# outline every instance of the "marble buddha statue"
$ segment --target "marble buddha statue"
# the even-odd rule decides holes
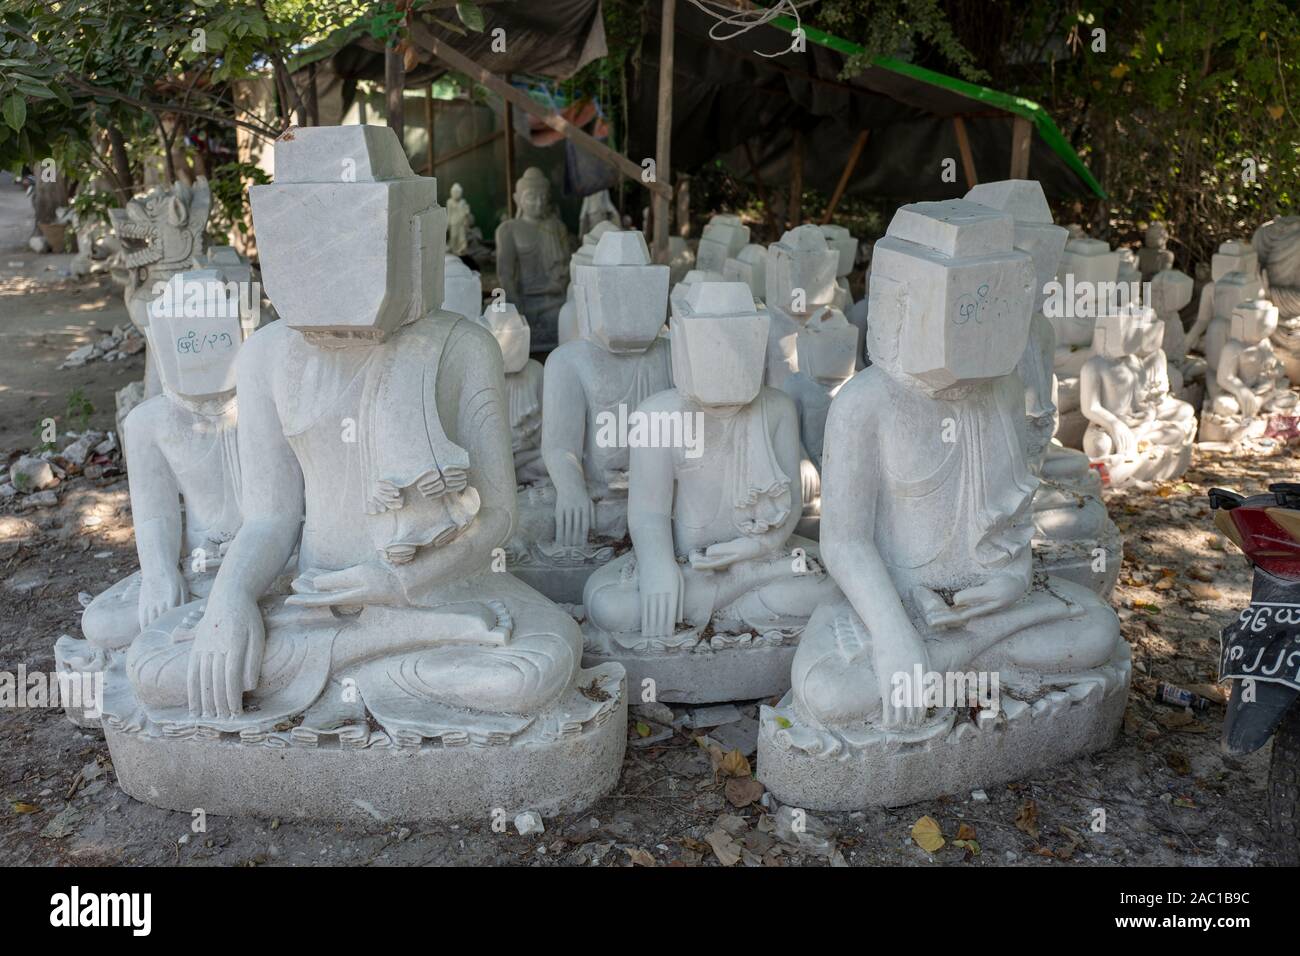
[[[1219,363],[1220,352],[1229,335],[1229,328],[1234,310],[1242,302],[1255,300],[1265,296],[1265,288],[1259,270],[1258,257],[1249,244],[1238,241],[1229,241],[1221,244],[1211,261],[1211,281],[1202,288],[1195,321],[1184,337],[1186,349],[1199,349],[1205,356],[1210,380]],[[1210,392],[1215,388],[1207,382]]]
[[[766,290],[764,301],[771,315],[765,384],[779,389],[787,376],[798,370],[796,336],[800,328],[822,309],[833,308],[837,288],[836,275],[840,259],[839,252],[829,246],[820,227],[807,223],[786,232],[779,241],[769,246],[765,272]]]
[[[820,484],[826,415],[835,396],[856,371],[859,355],[858,332],[838,310],[827,309],[819,313],[795,336],[800,370],[786,378],[781,388],[795,403],[801,440],[800,478],[803,507],[802,517],[796,532],[815,541],[819,537],[821,488]]]
[[[1183,272],[1171,268],[1159,271],[1149,281],[1150,304],[1164,327],[1162,349],[1167,359],[1171,394],[1198,408],[1204,393],[1206,364],[1203,358],[1187,354],[1186,333],[1180,312],[1191,302],[1194,292],[1194,279]]]
[[[656,700],[695,702],[756,698],[780,693],[787,687],[794,644],[813,609],[839,594],[816,559],[816,544],[793,534],[800,517],[800,450],[798,413],[790,397],[761,383],[769,317],[757,311],[746,284],[707,281],[693,285],[684,302],[675,305],[671,325],[674,387],[645,399],[637,410],[660,426],[659,440],[632,448],[627,520],[634,548],[591,574],[583,595],[586,662],[621,661],[639,686],[647,677],[655,680]]]
[[[554,348],[558,341],[558,320],[560,308],[564,304],[568,279],[568,261],[573,245],[570,235],[551,207],[551,186],[544,174],[535,167],[529,167],[517,181],[514,196],[517,211],[515,217],[501,223],[496,230],[497,271],[507,300],[521,309],[533,328],[533,350]]]
[[[458,256],[447,254],[444,258],[444,298],[442,309],[472,320],[478,317],[482,308],[483,294],[481,277],[479,273],[470,269],[468,265]]]
[[[576,283],[580,336],[551,352],[545,365],[541,449],[550,484],[520,491],[519,524],[510,549],[510,566],[527,582],[558,602],[579,603],[587,575],[627,547],[628,421],[644,399],[671,386],[670,341],[661,335],[668,289],[668,266],[651,264],[644,236],[640,231],[610,231],[601,237],[590,265],[579,265]]]
[[[1062,256],[1057,279],[1061,287],[1061,300],[1049,304],[1045,310],[1056,333],[1057,346],[1054,361],[1054,371],[1057,378],[1058,437],[1064,446],[1079,448],[1087,423],[1079,409],[1079,371],[1092,354],[1092,341],[1096,318],[1116,302],[1115,290],[1119,289],[1121,263],[1119,251],[1113,250],[1102,240],[1083,237],[1069,239]]]
[[[841,311],[846,312],[854,305],[848,279],[856,262],[858,243],[846,227],[835,224],[826,223],[818,226],[827,242],[828,246],[836,251],[838,258],[835,272],[836,290],[831,304]]]
[[[1040,183],[1030,180],[1007,180],[976,185],[964,198],[1012,215],[1014,224],[1013,247],[1032,256],[1035,271],[1034,308],[1030,321],[1026,347],[1017,366],[1025,391],[1026,456],[1031,472],[1040,479],[1033,501],[1034,534],[1032,544],[1036,568],[1078,582],[1107,597],[1116,582],[1122,559],[1122,538],[1103,505],[1100,477],[1081,451],[1065,447],[1054,438],[1059,423],[1055,370],[1056,340],[1054,327],[1044,313],[1049,284],[1057,274],[1069,232],[1055,224]]]
[[[750,228],[744,225],[740,217],[734,214],[721,213],[713,215],[703,231],[696,252],[695,269],[707,272],[722,274],[727,260],[735,257],[750,241]]]
[[[741,248],[735,256],[727,260],[722,270],[722,276],[725,281],[743,281],[749,286],[756,301],[760,301],[766,296],[766,267],[767,249],[760,244],[750,243]]]
[[[547,481],[547,475],[541,452],[544,371],[542,363],[530,358],[530,326],[512,303],[488,304],[479,320],[493,335],[502,352],[507,416],[511,431],[513,456],[517,485],[532,485]]]
[[[433,178],[414,176],[394,132],[382,126],[298,127],[276,141],[274,182],[250,190],[265,286],[281,318],[249,337],[237,362],[243,519],[206,598],[163,614],[133,641],[122,665],[108,671],[104,725],[119,782],[130,795],[171,809],[316,819],[488,820],[492,812],[569,812],[597,800],[618,777],[626,733],[625,673],[616,665],[582,670],[580,629],[560,608],[493,563],[514,525],[516,490],[500,348],[481,324],[441,309],[446,222]],[[280,572],[296,549],[291,575]]]
[[[238,299],[218,270],[198,270],[172,274],[164,293],[150,302],[146,333],[159,367],[162,392],[136,406],[128,415],[124,437],[131,464],[129,487],[139,570],[120,580],[91,600],[82,617],[83,641],[64,635],[55,646],[56,668],[84,673],[104,670],[112,654],[126,651],[136,637],[166,612],[208,594],[226,548],[240,526],[240,464],[236,441],[235,360],[243,341]]]
[[[1015,249],[1012,216],[963,199],[902,206],[874,250],[869,331],[872,365],[849,380],[832,405],[826,428],[821,554],[846,600],[818,608],[803,634],[793,663],[791,689],[778,706],[761,708],[757,776],[779,802],[808,809],[851,810],[870,804],[895,806],[1000,783],[1108,744],[1118,729],[1127,698],[1128,650],[1114,613],[1092,590],[1032,571],[1031,510],[1036,483],[1024,456],[1025,389],[1014,369],[1026,348],[1036,281],[1031,255]]]
[[[1083,367],[1080,379],[1081,410],[1090,423],[1083,437],[1084,451],[1093,463],[1102,467],[1111,487],[1119,488],[1136,481],[1174,480],[1182,476],[1190,465],[1197,416],[1191,405],[1170,395],[1166,358],[1160,346],[1164,333],[1164,324],[1150,308],[1137,307],[1105,315],[1098,319],[1092,357]]]
[[[563,344],[580,336],[577,316],[576,295],[577,268],[581,265],[590,265],[600,237],[609,231],[620,231],[616,224],[606,221],[600,221],[583,238],[569,260],[569,270],[570,280],[566,289],[566,297],[558,318],[558,344]]]
[[[470,245],[470,231],[474,226],[474,218],[468,202],[463,198],[463,189],[459,183],[453,183],[450,189],[446,206],[448,225],[447,251],[449,255],[458,257],[467,253]]]
[[[1263,274],[1268,299],[1279,309],[1278,326],[1271,337],[1278,357],[1291,380],[1300,382],[1300,216],[1281,216],[1260,226],[1253,235],[1251,244],[1258,257],[1258,264]]]
[[[1168,229],[1164,222],[1154,221],[1148,224],[1144,232],[1143,245],[1137,252],[1139,270],[1143,281],[1151,281],[1156,274],[1174,268],[1174,253],[1168,249]]]
[[[1278,308],[1265,298],[1241,303],[1233,309],[1228,332],[1202,413],[1201,441],[1236,444],[1266,437],[1286,419],[1293,428],[1297,409],[1297,394],[1290,389],[1290,383],[1269,338],[1277,327]]]

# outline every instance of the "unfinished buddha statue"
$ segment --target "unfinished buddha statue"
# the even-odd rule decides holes
[[[798,370],[796,332],[823,308],[831,308],[836,294],[836,272],[840,259],[839,252],[829,246],[820,228],[816,225],[806,224],[787,231],[780,241],[769,246],[765,272],[766,288],[765,303],[771,315],[767,359],[766,384],[779,389],[786,377]]]
[[[1221,349],[1228,339],[1233,312],[1240,303],[1265,297],[1265,288],[1259,271],[1258,256],[1248,243],[1237,241],[1229,241],[1221,244],[1211,261],[1211,281],[1202,288],[1195,321],[1185,336],[1186,349],[1200,349],[1205,357],[1211,380],[1218,366]],[[1210,392],[1214,392],[1214,386],[1207,382]]]
[[[1269,339],[1278,324],[1278,309],[1268,300],[1259,299],[1241,303],[1233,309],[1227,336],[1202,414],[1201,437],[1203,441],[1233,444],[1269,437],[1271,431],[1285,431],[1294,426],[1297,398]]]
[[[804,515],[795,531],[816,541],[820,532],[820,476],[823,455],[825,422],[832,400],[857,369],[859,355],[858,332],[837,309],[822,310],[795,336],[800,370],[786,378],[781,387],[795,402],[801,440],[800,477]]]
[[[546,481],[547,475],[541,452],[541,434],[544,370],[541,363],[529,357],[530,327],[512,303],[490,304],[478,319],[493,335],[502,351],[507,414],[511,430],[513,456],[517,485],[532,485]]]
[[[494,553],[506,543],[515,517],[515,486],[500,348],[480,324],[440,310],[446,222],[432,178],[414,176],[392,130],[363,125],[297,128],[276,142],[276,181],[250,190],[266,288],[282,319],[249,338],[237,362],[244,517],[206,599],[163,614],[132,643],[123,666],[109,669],[104,724],[119,781],[128,793],[166,808],[270,816],[488,821],[493,811],[555,813],[587,806],[618,777],[625,736],[625,674],[616,665],[582,671],[580,632],[568,614],[506,572],[493,572]],[[295,547],[298,555],[291,584],[276,583]]]
[[[674,388],[649,397],[637,408],[661,440],[632,448],[628,522],[634,549],[591,574],[583,594],[587,662],[622,661],[636,683],[654,679],[657,700],[696,702],[753,698],[780,693],[786,686],[794,643],[814,608],[838,593],[817,562],[815,543],[792,535],[800,517],[798,416],[789,396],[761,385],[769,317],[757,311],[745,283],[703,282],[695,284],[672,316]]]
[[[1278,357],[1291,380],[1300,382],[1300,216],[1291,215],[1279,217],[1260,226],[1252,236],[1252,246],[1257,255],[1267,289],[1267,297],[1279,310],[1278,327],[1271,337]]]
[[[729,258],[724,265],[722,273],[724,281],[743,281],[749,286],[756,301],[761,301],[766,295],[766,264],[767,250],[761,244],[751,243],[744,246],[733,258]]]
[[[1081,410],[1090,423],[1083,439],[1084,450],[1094,464],[1103,467],[1111,487],[1121,487],[1136,481],[1172,480],[1181,477],[1190,465],[1196,422],[1193,406],[1170,395],[1166,358],[1160,347],[1165,327],[1151,308],[1134,308],[1098,318],[1092,357],[1082,368],[1080,382]]]
[[[558,312],[565,300],[568,277],[568,262],[573,243],[563,224],[550,207],[551,186],[545,175],[535,167],[529,167],[517,182],[514,197],[517,210],[514,218],[501,223],[496,230],[497,271],[507,300],[522,310],[532,326],[533,350],[549,349],[558,343]]]
[[[1062,446],[1054,437],[1058,425],[1056,380],[1054,370],[1056,343],[1054,327],[1044,313],[1048,287],[1058,272],[1068,234],[1066,229],[1055,225],[1040,183],[1028,180],[1010,180],[977,185],[967,193],[966,199],[1013,215],[1015,248],[1032,256],[1035,270],[1035,294],[1026,347],[1016,368],[1025,386],[1026,455],[1030,470],[1040,479],[1033,501],[1034,538],[1032,542],[1036,568],[1085,585],[1105,598],[1113,587],[1122,561],[1121,536],[1102,503],[1100,479],[1082,452]]]
[[[1155,274],[1150,281],[1150,304],[1164,327],[1162,349],[1167,359],[1171,394],[1198,408],[1204,394],[1206,363],[1202,358],[1187,354],[1186,333],[1180,312],[1191,302],[1194,291],[1194,279],[1179,270],[1165,269]]]
[[[668,266],[651,264],[644,236],[638,231],[610,231],[601,237],[590,265],[579,266],[576,284],[580,336],[553,351],[546,360],[541,449],[550,484],[520,492],[519,525],[511,550],[511,566],[526,581],[557,601],[578,603],[588,574],[626,547],[628,443],[625,423],[644,399],[671,386],[669,341],[661,336],[668,288]]]
[[[113,653],[125,651],[137,636],[167,612],[208,594],[225,550],[240,525],[240,465],[236,441],[235,359],[243,340],[238,301],[219,272],[210,270],[173,273],[163,294],[151,301],[146,329],[159,369],[162,392],[136,406],[127,417],[130,427],[123,433],[131,463],[129,485],[139,570],[117,582],[92,600],[82,615],[83,642],[64,635],[54,649],[58,668],[82,673],[103,670]]]
[[[442,309],[469,319],[476,319],[481,312],[483,296],[481,276],[478,272],[474,271],[458,256],[448,254],[444,258],[444,298]]]
[[[898,805],[1007,780],[1107,744],[1119,727],[1127,695],[1128,657],[1115,614],[1091,590],[1032,572],[1030,510],[1036,484],[1023,453],[1024,392],[1014,367],[1025,349],[1033,303],[1034,268],[1030,256],[1013,248],[1013,217],[965,200],[904,205],[874,249],[871,288],[870,367],[852,378],[836,398],[827,421],[821,554],[847,600],[818,608],[804,633],[794,659],[791,690],[778,706],[761,709],[757,776],[781,803],[812,809],[852,810],[867,804]],[[991,693],[970,692],[981,674]],[[960,691],[948,675],[969,676]]]
[[[474,226],[474,218],[468,202],[463,198],[463,189],[459,183],[453,183],[450,189],[446,206],[448,225],[448,234],[447,251],[450,256],[460,257],[468,252],[470,243],[470,231]]]

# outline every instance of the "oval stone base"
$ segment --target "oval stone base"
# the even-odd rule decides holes
[[[592,667],[611,662],[621,664],[627,672],[628,684],[636,700],[641,700],[646,678],[654,681],[654,701],[677,704],[701,704],[762,699],[784,694],[790,687],[791,664],[798,646],[796,640],[775,646],[736,648],[651,655],[639,655],[631,651],[621,654],[602,654],[584,653],[583,667]]]
[[[150,805],[185,812],[200,808],[211,814],[363,823],[428,822],[490,823],[504,812],[507,820],[528,809],[546,816],[582,811],[608,793],[619,779],[626,742],[626,680],[620,685],[618,705],[578,733],[551,740],[493,746],[486,745],[348,748],[337,744],[272,746],[242,742],[235,736],[173,738],[115,727],[105,720],[104,730],[120,785],[127,794]]]
[[[851,811],[870,806],[894,807],[997,785],[1028,776],[1053,765],[1109,746],[1122,723],[1131,675],[1130,645],[1121,640],[1110,663],[1031,703],[1003,697],[1002,712],[978,725],[966,718],[925,739],[907,741],[879,730],[860,742],[833,740],[825,733],[800,726],[787,698],[777,706],[761,708],[756,776],[781,804],[812,810]],[[831,744],[820,749],[806,746],[810,739]]]

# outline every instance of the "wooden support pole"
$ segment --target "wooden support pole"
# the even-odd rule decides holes
[[[664,192],[656,191],[653,198],[654,242],[654,260],[659,263],[667,263],[669,256],[670,204],[671,192],[671,144],[675,14],[676,0],[661,0],[662,11],[659,59],[655,172],[656,183],[669,188]]]
[[[426,149],[428,170],[427,175],[431,176],[435,175],[436,164],[434,134],[434,110],[433,83],[431,82],[426,86],[425,95],[425,123],[427,140]]]
[[[504,139],[507,219],[513,219],[515,214],[513,191],[515,187],[515,180],[514,135],[512,101],[510,97],[504,97]],[[507,73],[505,87],[513,92],[513,88],[509,84],[509,76]]]
[[[385,85],[387,124],[397,135],[399,142],[404,142],[404,90],[405,72],[402,55],[393,46],[385,46]]]
[[[868,138],[869,130],[862,130],[856,138],[826,210],[821,220],[822,225],[830,222],[857,165]]]
[[[795,130],[791,162],[791,172],[787,213],[790,228],[794,228],[801,224],[802,219],[803,165],[804,142],[802,131]]]
[[[543,106],[535,100],[433,35],[423,23],[413,19],[408,26],[411,41],[437,58],[453,70],[465,75],[529,114],[538,117],[548,126],[574,142],[576,146],[608,163],[625,176],[641,183],[642,167],[595,139],[559,114]],[[643,184],[654,193],[671,196],[672,191],[660,172],[657,182]],[[508,128],[513,125],[507,118]]]
[[[968,188],[972,188],[978,184],[973,157],[965,124],[962,116],[956,115],[952,119],[962,162],[964,174]]]
[[[318,90],[317,73],[317,65],[313,63],[308,66],[308,76],[305,93],[305,107],[307,115],[306,125],[319,126],[319,114]]]
[[[1013,122],[1011,155],[1010,174],[1010,179],[1029,179],[1029,161],[1032,142],[1032,124],[1027,118],[1016,116]]]

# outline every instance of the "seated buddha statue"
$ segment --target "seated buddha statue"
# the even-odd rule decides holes
[[[1065,447],[1054,438],[1059,422],[1054,364],[1057,346],[1054,326],[1044,313],[1048,285],[1058,273],[1069,231],[1055,225],[1040,183],[1030,180],[1010,180],[976,185],[964,198],[1012,215],[1014,222],[1014,247],[1032,256],[1035,269],[1035,309],[1031,318],[1026,347],[1016,368],[1024,384],[1026,452],[1029,469],[1040,479],[1033,501],[1034,536],[1032,541],[1035,566],[1043,572],[1074,580],[1107,597],[1117,578],[1122,558],[1121,536],[1102,503],[1100,478],[1083,452]]]
[[[794,400],[798,417],[801,442],[800,478],[802,490],[803,513],[796,532],[815,541],[819,537],[821,488],[820,484],[826,415],[835,396],[856,371],[859,352],[858,332],[838,310],[823,309],[804,326],[795,338],[800,370],[787,377],[780,388]]]
[[[587,661],[620,660],[638,684],[648,676],[656,681],[656,699],[690,701],[745,699],[778,693],[785,688],[793,645],[815,607],[838,594],[816,560],[816,544],[792,534],[801,516],[799,420],[791,398],[761,383],[769,317],[758,312],[745,283],[704,282],[695,284],[672,316],[674,387],[645,399],[636,411],[654,424],[660,439],[632,448],[628,513],[633,549],[592,573],[583,592]]]
[[[540,351],[557,345],[559,312],[565,300],[568,281],[568,261],[573,245],[572,237],[551,206],[551,184],[537,167],[529,167],[517,181],[514,196],[516,207],[515,217],[499,224],[495,236],[498,274],[507,300],[515,304],[527,318],[533,329],[533,348]]]
[[[1004,780],[1106,743],[1119,727],[1124,693],[1107,695],[1121,706],[1102,711],[1098,694],[1061,690],[1085,681],[1118,691],[1119,677],[1098,671],[1126,650],[1115,614],[1090,589],[1033,572],[1031,504],[1037,484],[1023,454],[1024,390],[1014,368],[1025,350],[1033,306],[1034,266],[1030,255],[1013,248],[1013,216],[966,200],[904,205],[874,248],[869,329],[871,366],[854,376],[838,395],[827,418],[821,553],[846,600],[819,608],[806,628],[794,659],[791,690],[778,706],[762,708],[757,776],[780,802],[813,809],[848,809],[870,803],[896,805]],[[1001,704],[982,703],[978,728],[965,693],[947,694],[945,676],[958,672],[993,677]],[[986,727],[1024,712],[1041,696],[1052,714],[1022,735]],[[1076,699],[1106,719],[1063,712]],[[931,675],[940,677],[938,694],[926,692]],[[1072,736],[1062,728],[1085,719]]]
[[[646,398],[671,385],[669,341],[660,335],[666,312],[668,267],[651,264],[644,236],[638,231],[608,231],[599,239],[592,264],[577,267],[577,304],[581,336],[553,350],[546,362],[542,422],[541,453],[550,483],[520,490],[519,522],[510,550],[510,564],[523,579],[558,602],[578,603],[587,575],[626,547],[628,446],[623,433],[629,415]]]
[[[547,475],[541,452],[541,433],[544,371],[543,364],[530,357],[530,326],[512,303],[491,303],[478,319],[493,335],[502,351],[507,407],[507,415],[511,430],[513,456],[517,484],[526,486],[546,482]]]
[[[188,767],[201,766],[202,805],[212,812],[285,812],[339,819],[361,802],[375,812],[442,819],[487,818],[493,807],[583,806],[616,780],[622,749],[623,674],[615,665],[595,674],[580,667],[581,635],[575,622],[548,599],[492,564],[515,524],[516,489],[501,351],[487,328],[441,309],[446,221],[433,178],[415,176],[391,129],[362,126],[296,128],[276,142],[275,182],[250,190],[264,282],[281,318],[247,340],[237,362],[244,517],[205,599],[161,615],[132,642],[116,690],[110,673],[105,722],[123,788],[160,805],[196,806]],[[226,735],[278,748],[270,779],[255,771],[263,748],[230,745]],[[125,736],[141,731],[175,749],[161,760]],[[345,750],[314,750],[321,735],[339,738]],[[296,549],[297,559],[286,584],[280,572]],[[356,172],[345,182],[337,175],[341,160]]]
[[[217,270],[197,270],[172,274],[162,294],[150,301],[146,334],[160,374],[161,392],[131,409],[124,437],[131,464],[129,487],[139,569],[94,597],[82,615],[83,641],[64,635],[55,645],[56,668],[84,673],[103,670],[111,654],[125,651],[136,637],[166,612],[208,594],[225,550],[240,526],[240,466],[236,438],[235,360],[244,339],[237,298]]]
[[[1192,445],[1197,427],[1193,406],[1170,395],[1167,365],[1161,346],[1165,326],[1152,309],[1140,307],[1111,313],[1098,319],[1092,358],[1083,366],[1080,379],[1081,409],[1090,422],[1083,439],[1084,450],[1094,464],[1102,466],[1111,487],[1121,487],[1135,481],[1173,480],[1182,476],[1190,465]]]
[[[1293,431],[1298,399],[1269,338],[1278,324],[1278,308],[1267,300],[1259,299],[1239,304],[1233,311],[1227,336],[1202,414],[1201,437],[1203,441],[1235,444],[1271,436],[1270,431]]]
[[[765,271],[766,290],[765,304],[771,315],[767,356],[766,384],[779,389],[786,377],[798,370],[796,339],[799,330],[821,308],[832,308],[837,294],[836,273],[840,260],[839,252],[829,245],[819,226],[806,224],[785,232],[780,241],[769,245]]]

